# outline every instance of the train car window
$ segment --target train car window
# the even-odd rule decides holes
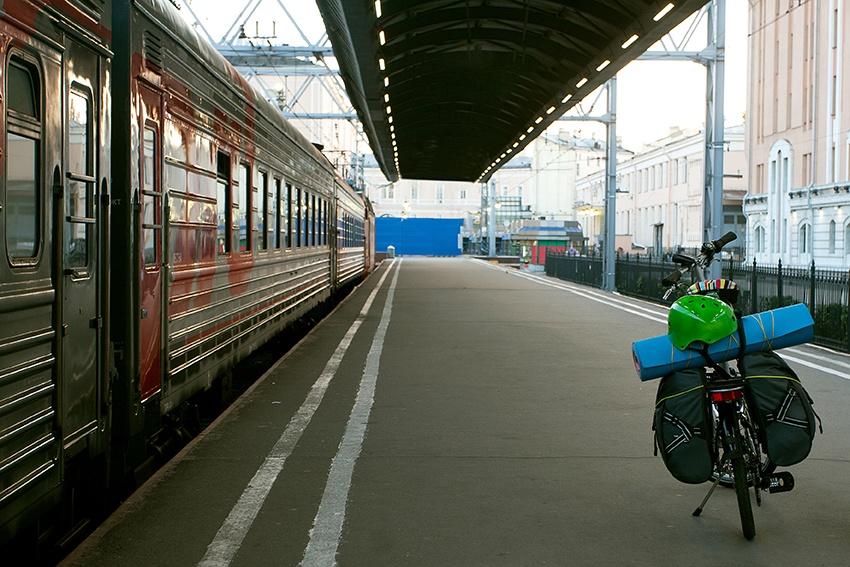
[[[303,233],[301,237],[303,246],[309,246],[309,219],[310,209],[309,205],[310,199],[309,193],[305,190],[303,194],[302,209],[302,227]]]
[[[325,202],[323,198],[320,198],[318,205],[318,219],[317,223],[318,237],[318,242],[319,246],[324,245],[324,240],[323,221],[325,213]]]
[[[42,222],[41,217],[40,180],[41,126],[40,120],[41,82],[37,68],[14,55],[9,61],[6,80],[7,111],[6,116],[6,144],[5,231],[7,252],[13,263],[33,263],[38,255]]]
[[[195,133],[194,140],[194,163],[198,168],[209,171],[212,167],[212,141],[199,133]]]
[[[315,246],[316,244],[316,195],[310,195],[310,245]]]
[[[88,178],[92,175],[91,156],[91,105],[88,93],[77,89],[72,89],[69,96],[68,137],[68,192],[65,197],[64,250],[64,267],[69,268],[79,268],[88,266],[90,227],[95,221],[93,206],[94,182]]]
[[[186,146],[192,142],[191,133],[184,133],[180,126],[172,120],[168,118],[164,120],[163,129],[163,150],[165,157],[173,159],[182,163],[188,163],[186,150]]]
[[[231,160],[229,154],[220,151],[217,155],[217,185],[216,190],[217,224],[216,249],[218,254],[225,254],[231,251],[231,240],[229,230],[231,225],[232,205],[232,193],[230,183]]]
[[[282,243],[283,246],[288,249],[292,247],[291,226],[292,225],[291,218],[292,190],[292,185],[287,183],[285,191],[284,200],[282,204],[283,208],[282,212],[284,219],[284,224],[283,228],[285,239]]]
[[[300,188],[296,188],[296,197],[294,213],[295,217],[295,228],[294,247],[302,247],[302,192]]]
[[[268,189],[268,174],[264,171],[258,169],[258,187],[255,189],[260,192],[254,194],[257,195],[257,241],[255,245],[257,250],[267,250],[269,247],[269,237],[268,239],[269,225],[268,212],[269,208]]]
[[[240,163],[238,174],[238,191],[237,214],[234,220],[233,226],[234,230],[234,236],[237,240],[234,244],[234,248],[241,253],[251,252],[251,231],[252,229],[249,216],[251,184],[249,165],[245,163]]]
[[[273,193],[270,200],[269,214],[270,216],[270,228],[271,232],[269,247],[277,249],[281,248],[281,217],[282,213],[281,208],[281,182],[279,178],[274,178],[274,182]]]
[[[161,216],[161,194],[158,190],[156,180],[158,159],[157,148],[157,133],[152,127],[145,127],[143,134],[143,147],[142,151],[143,163],[143,186],[142,190],[143,200],[143,240],[144,266],[149,267],[155,267],[159,263],[157,242],[159,238],[162,225]]]
[[[9,109],[36,120],[40,119],[39,105],[40,99],[40,85],[38,73],[35,67],[23,61],[17,57],[13,57],[10,61],[7,73],[7,96]]]
[[[89,125],[90,107],[88,94],[75,90],[71,90],[69,100],[69,140],[68,144],[69,162],[69,171],[80,174],[91,175],[88,156],[90,151],[89,144]]]

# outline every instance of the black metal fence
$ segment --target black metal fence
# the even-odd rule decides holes
[[[815,322],[815,343],[850,352],[850,326],[847,321],[850,310],[850,271],[817,269],[813,261],[809,268],[791,268],[781,265],[761,265],[729,260],[722,263],[723,276],[735,280],[740,289],[738,306],[745,315],[797,303],[804,303],[809,307]],[[626,254],[617,256],[616,271],[616,286],[620,293],[664,304],[662,297],[666,289],[661,283],[662,279],[673,271],[675,266],[667,257],[657,258],[647,256]],[[546,262],[546,275],[599,288],[602,280],[602,259],[600,255],[582,256],[550,255]]]
[[[602,257],[598,255],[587,256],[547,255],[546,262],[546,274],[561,279],[596,287],[600,287],[602,278]]]

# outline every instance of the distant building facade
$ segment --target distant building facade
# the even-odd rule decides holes
[[[780,259],[787,265],[809,265],[813,259],[819,267],[845,268],[850,264],[850,117],[850,86],[847,73],[850,49],[846,40],[850,29],[850,6],[845,0],[815,0],[791,5],[770,0],[751,0],[750,5],[750,92],[747,129],[748,163],[751,182],[744,206],[748,221],[747,253],[759,262],[774,264]]]
[[[653,144],[651,148],[619,162],[617,168],[616,247],[626,252],[651,252],[666,251],[680,247],[698,247],[702,242],[703,234],[704,136],[702,132],[673,130],[669,136]],[[744,127],[730,127],[725,130],[726,150],[724,157],[724,225],[727,230],[734,230],[743,236],[746,227],[741,204],[746,190],[744,140]],[[600,246],[604,240],[605,172],[600,171],[580,178],[576,184],[576,218],[583,227],[590,246]]]
[[[516,171],[506,167],[498,170],[491,178],[496,185],[498,196],[522,196],[524,206],[528,206],[533,218],[552,220],[576,220],[575,216],[576,180],[581,176],[604,168],[606,156],[605,141],[592,138],[581,137],[572,132],[561,130],[556,134],[548,132],[536,139],[529,147],[531,155],[531,167],[525,176],[517,176]]]
[[[556,134],[546,133],[530,144],[528,151],[514,157],[492,175],[490,182],[500,206],[497,215],[496,233],[499,238],[507,235],[518,221],[530,218],[563,221],[575,221],[576,180],[581,176],[604,168],[606,155],[605,142],[594,138],[583,138],[563,130]],[[363,168],[366,192],[373,204],[377,215],[414,218],[464,218],[463,237],[475,238],[486,231],[488,216],[486,197],[480,184],[460,182],[404,179],[391,183],[386,180],[373,157],[367,155]],[[632,154],[620,149],[621,158]]]
[[[478,231],[482,195],[481,184],[464,182],[402,179],[394,183],[387,181],[373,157],[367,156],[364,164],[363,175],[367,195],[372,203],[377,216],[444,219],[464,219],[462,234],[467,237]]]

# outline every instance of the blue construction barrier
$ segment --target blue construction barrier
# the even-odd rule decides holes
[[[461,228],[463,225],[463,219],[410,218],[379,217],[376,220],[376,252],[386,252],[389,245],[395,246],[396,254],[404,255],[455,256],[462,254]]]

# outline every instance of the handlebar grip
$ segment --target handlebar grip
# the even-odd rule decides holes
[[[732,231],[728,232],[719,239],[712,242],[716,253],[718,252],[726,245],[737,239],[737,234]]]
[[[679,282],[682,275],[680,271],[676,270],[670,274],[662,280],[662,285],[669,287]]]

